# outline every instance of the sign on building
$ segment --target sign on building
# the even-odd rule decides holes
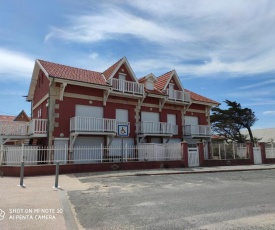
[[[128,137],[129,135],[129,124],[119,124],[117,128],[117,136],[122,137]]]

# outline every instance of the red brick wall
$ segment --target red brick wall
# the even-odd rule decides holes
[[[118,162],[113,163],[95,164],[74,164],[60,165],[60,174],[76,173],[87,172],[97,172],[110,171],[131,170],[148,169],[171,168],[180,168],[185,167],[184,161],[156,161],[154,162],[126,162],[122,163]],[[24,176],[50,175],[54,175],[56,166],[54,165],[41,165],[37,166],[24,166]],[[19,177],[20,175],[20,166],[0,166],[0,171],[3,171],[4,176],[8,176]],[[115,170],[111,167],[115,165],[119,167]]]
[[[114,78],[118,79],[119,77],[119,73],[123,73],[126,74],[126,81],[134,81],[130,75],[130,71],[129,73],[124,63],[119,69],[116,74],[115,74],[113,78]],[[121,70],[124,69],[124,72]]]
[[[49,81],[43,72],[40,69],[37,82],[34,93],[33,106],[34,106],[48,93],[49,89]]]

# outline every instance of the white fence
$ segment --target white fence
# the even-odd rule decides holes
[[[228,144],[225,143],[221,144],[213,144],[211,145],[211,149],[212,159],[247,159],[249,158],[249,154],[248,150],[245,145],[246,144]]]
[[[38,147],[40,146],[1,146],[0,157],[0,165],[19,165],[23,160],[26,165],[47,164],[54,163],[58,161],[62,164],[71,163],[75,164],[92,163],[117,162],[138,161],[159,161],[182,160],[181,143],[173,143],[171,144],[139,144],[135,146],[131,146],[125,145],[122,149],[122,146],[113,146],[109,147],[101,146],[90,147],[76,146],[72,149],[70,149],[66,146]]]

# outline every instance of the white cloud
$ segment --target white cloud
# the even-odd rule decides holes
[[[265,111],[264,110],[263,115],[275,115],[275,111]]]
[[[89,58],[93,59],[94,60],[99,56],[98,53],[92,52],[94,53],[89,54]]]
[[[34,59],[31,58],[26,55],[19,52],[17,52],[5,49],[0,47],[0,80],[7,80],[5,79],[14,80],[26,79],[26,78],[30,79],[34,65]]]
[[[155,1],[142,0],[136,1],[129,0],[124,2],[110,1],[106,4],[98,3],[96,12],[91,10],[90,14],[70,16],[67,27],[52,27],[45,40],[57,38],[80,43],[91,43],[109,40],[125,40],[129,35],[139,39],[145,43],[153,43],[155,48],[146,52],[150,58],[140,57],[135,58],[136,66],[152,68],[160,67],[175,68],[181,74],[200,76],[210,76],[222,74],[223,78],[228,73],[235,76],[275,72],[274,58],[275,54],[275,32],[274,28],[275,14],[275,2],[267,0],[256,0],[252,3],[244,0],[235,1],[227,0],[222,1],[206,0],[197,0],[191,1],[187,0]],[[145,63],[151,63],[156,64],[151,66]],[[195,63],[190,64],[190,60]]]
[[[96,42],[104,40],[117,39],[119,35],[125,36],[126,35],[130,35],[153,42],[166,43],[174,40],[181,41],[191,41],[193,38],[183,32],[173,28],[171,25],[167,26],[160,25],[153,21],[147,20],[141,17],[130,14],[121,9],[112,8],[99,15],[94,15],[72,16],[70,20],[71,25],[67,28],[61,28],[52,27],[51,31],[45,38],[46,41],[52,37],[56,37],[77,42]]]
[[[271,84],[275,83],[275,79],[273,79],[271,80],[261,81],[261,82],[254,84],[247,85],[242,87],[239,88],[241,89],[246,89],[257,88],[261,86],[271,85]]]

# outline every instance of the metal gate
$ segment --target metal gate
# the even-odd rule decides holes
[[[253,152],[254,160],[254,164],[262,164],[262,162],[261,151],[259,147],[253,147]]]
[[[188,148],[188,166],[191,167],[198,167],[199,165],[199,153],[198,148]]]

